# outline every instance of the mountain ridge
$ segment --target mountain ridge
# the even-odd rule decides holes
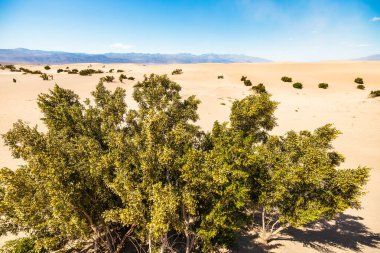
[[[0,62],[7,63],[52,64],[87,63],[142,63],[150,64],[171,63],[243,63],[266,62],[270,62],[270,60],[258,57],[254,57],[241,54],[215,54],[213,53],[197,55],[188,53],[168,54],[152,53],[109,53],[99,54],[77,53],[58,51],[32,50],[24,48],[18,48],[14,49],[0,49]]]

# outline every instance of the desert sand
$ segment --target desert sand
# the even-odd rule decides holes
[[[46,92],[56,83],[62,87],[72,89],[83,99],[90,97],[90,93],[95,87],[100,77],[114,74],[116,82],[105,84],[110,89],[120,86],[127,90],[129,107],[135,107],[131,97],[132,87],[137,81],[142,80],[144,74],[154,73],[159,74],[167,74],[182,86],[182,96],[186,97],[195,94],[202,102],[199,108],[200,119],[197,123],[206,130],[210,130],[215,120],[223,121],[228,119],[231,104],[235,99],[239,99],[251,93],[249,87],[244,86],[240,79],[243,74],[254,84],[263,83],[276,101],[280,103],[276,112],[278,126],[273,130],[273,134],[282,134],[290,130],[311,130],[330,122],[343,133],[334,143],[336,149],[346,156],[346,160],[341,168],[349,168],[365,165],[372,168],[370,180],[366,187],[367,193],[362,200],[362,210],[347,210],[336,222],[327,223],[317,228],[291,229],[287,231],[282,239],[271,242],[270,252],[380,252],[380,215],[380,98],[367,98],[370,90],[380,90],[380,62],[357,62],[284,63],[228,64],[183,64],[161,65],[111,64],[93,63],[91,68],[106,71],[110,69],[122,69],[126,75],[135,77],[136,81],[126,80],[122,84],[118,80],[119,73],[94,74],[90,76],[71,75],[64,72],[57,74],[56,70],[67,66],[71,68],[86,69],[90,64],[51,65],[52,69],[47,71],[40,65],[16,65],[54,75],[54,80],[44,81],[37,75],[25,74],[0,70],[0,134],[6,133],[19,118],[33,125],[38,124],[40,130],[44,129],[40,121],[41,115],[36,103],[38,93]],[[16,168],[23,161],[13,159],[9,151],[0,139],[0,167]],[[240,238],[240,248],[236,252],[261,252],[262,250],[249,243],[249,237]],[[283,75],[292,77],[294,81],[303,83],[304,88],[300,90],[294,89],[290,83],[285,83],[280,80]],[[364,79],[365,90],[357,90],[354,80],[357,76]],[[330,86],[326,90],[317,88],[319,82],[326,82]],[[183,69],[183,74],[172,76],[171,71],[177,68]],[[217,75],[223,75],[225,79],[217,79]],[[13,84],[13,77],[18,81]],[[0,243],[7,239],[2,237]]]

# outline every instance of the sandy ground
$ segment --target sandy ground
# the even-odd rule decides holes
[[[112,89],[120,85],[127,90],[129,107],[135,106],[130,97],[133,85],[147,73],[166,74],[183,86],[183,97],[195,94],[202,102],[199,108],[200,119],[198,123],[208,131],[215,120],[223,121],[228,119],[230,107],[234,99],[242,98],[251,92],[239,79],[243,74],[255,84],[263,82],[268,91],[273,94],[273,99],[280,103],[276,114],[279,126],[272,132],[282,134],[289,130],[314,129],[327,123],[332,123],[343,133],[335,143],[335,148],[346,156],[346,161],[342,167],[356,167],[360,165],[366,165],[372,168],[370,180],[366,187],[368,192],[363,198],[363,208],[359,210],[349,210],[335,223],[326,225],[319,229],[289,230],[281,240],[272,241],[268,252],[380,252],[380,217],[379,213],[380,203],[380,98],[367,98],[370,90],[380,90],[380,62],[322,62],[320,63],[270,63],[248,64],[199,64],[147,65],[125,64],[92,64],[92,68],[107,71],[112,68],[124,70],[126,75],[136,77],[135,81],[125,80],[123,84],[118,81],[105,85]],[[95,74],[91,76],[70,75],[66,73],[57,74],[55,69],[67,67],[81,69],[87,68],[88,64],[70,64],[58,66],[53,65],[51,70],[45,71],[41,65],[24,65],[24,67],[41,70],[54,75],[54,81],[44,81],[37,75],[16,73],[0,70],[0,133],[5,133],[18,118],[34,124],[42,125],[39,119],[41,115],[36,104],[36,98],[39,93],[46,92],[56,84],[73,90],[83,98],[89,97],[100,77],[111,74]],[[16,168],[22,161],[12,159],[11,154],[0,139],[0,167]],[[239,252],[262,252],[263,250],[249,244],[249,238],[243,238]],[[301,90],[293,89],[291,84],[282,82],[280,78],[285,75],[292,77],[294,81],[302,82],[305,87]],[[362,77],[365,82],[366,90],[358,90],[353,80],[357,77]],[[183,75],[170,76],[171,71],[177,68],[183,69]],[[319,82],[328,82],[330,87],[326,90],[317,88]],[[117,81],[120,73],[112,73]],[[217,75],[224,75],[224,79],[217,79]],[[18,82],[11,82],[14,77]],[[7,238],[2,237],[0,243]]]

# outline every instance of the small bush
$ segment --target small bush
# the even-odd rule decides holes
[[[182,69],[176,69],[172,71],[172,75],[178,75],[183,74],[183,73]]]
[[[58,68],[57,73],[60,73],[64,71],[63,69],[59,69]]]
[[[323,89],[327,89],[328,88],[328,84],[326,83],[319,83],[318,87]]]
[[[13,65],[4,65],[4,68],[6,68],[10,70],[12,72],[16,72],[17,70],[15,66]]]
[[[69,69],[68,65],[66,68],[67,69]]]
[[[126,79],[131,80],[135,80],[135,78],[133,77],[129,77]]]
[[[380,90],[375,90],[377,91],[371,91],[369,95],[370,98],[379,97],[380,95]]]
[[[105,73],[101,70],[99,69],[95,71],[96,74],[101,73]]]
[[[252,82],[249,80],[245,80],[244,83],[245,86],[252,86]]]
[[[292,78],[290,77],[284,76],[280,79],[284,82],[292,82]]]
[[[44,67],[45,70],[50,70],[51,68],[51,67],[47,65],[47,66]]]
[[[33,239],[26,237],[25,238],[21,238],[13,240],[8,241],[4,243],[0,250],[0,253],[32,253],[41,252],[35,250],[35,242]]]
[[[252,86],[252,90],[259,94],[262,93],[267,93],[266,90],[265,85],[264,87],[263,83],[259,83],[258,85],[254,86]]]
[[[45,73],[41,74],[40,77],[44,80],[49,80],[49,76]]]
[[[302,89],[303,87],[302,83],[297,82],[293,84],[293,87],[297,89]]]
[[[108,82],[113,82],[114,78],[114,76],[104,76],[106,77],[102,77],[101,80],[101,81]]]
[[[361,84],[359,84],[358,86],[357,84],[357,89],[364,90],[365,88],[365,86]]]
[[[33,71],[26,68],[20,67],[20,69],[19,70],[26,73],[35,74],[40,74],[41,76],[42,72],[38,70]]]
[[[13,83],[16,83],[17,82],[15,78],[13,78]]]
[[[247,80],[247,76],[242,76],[240,80],[244,82]]]
[[[364,84],[363,79],[358,77],[359,78],[357,78],[353,81],[358,84]]]
[[[124,70],[118,69],[117,72],[119,73],[124,72]]]
[[[218,75],[218,77],[216,78],[220,79],[224,79],[224,76],[222,75]]]
[[[119,81],[122,82],[123,82],[123,80],[128,78],[125,74],[121,74],[119,77]]]
[[[73,69],[70,71],[68,71],[68,74],[78,74],[78,69]]]
[[[96,71],[93,69],[85,69],[80,71],[79,70],[79,74],[83,76],[94,74]]]
[[[109,72],[109,73],[113,73],[114,69],[110,69]]]

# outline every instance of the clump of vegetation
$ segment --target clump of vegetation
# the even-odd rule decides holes
[[[47,65],[43,68],[46,70],[50,70],[51,68],[51,67]]]
[[[247,79],[247,80],[244,81],[244,85],[247,86],[252,86],[252,82],[251,81]]]
[[[218,77],[216,78],[220,79],[224,79],[224,76],[222,75],[218,75]]]
[[[124,70],[118,69],[117,72],[119,73],[124,72]]]
[[[14,77],[13,79],[13,83],[16,83],[17,81]]]
[[[20,67],[19,70],[25,73],[33,74],[37,74],[41,75],[42,73],[41,71],[37,70],[33,71],[26,68]]]
[[[358,84],[364,84],[364,83],[363,79],[358,77],[359,78],[357,78],[353,81]]]
[[[357,89],[364,90],[365,88],[366,87],[362,84],[358,84],[360,85],[357,85]]]
[[[284,82],[292,82],[292,78],[290,77],[284,76],[280,79]]]
[[[297,82],[293,84],[293,87],[297,89],[302,89],[303,87],[302,83],[298,82]]]
[[[128,78],[125,74],[121,74],[119,77],[119,81],[122,82],[123,82],[123,80]]]
[[[61,69],[57,69],[57,73],[60,73],[64,71],[64,70],[60,68]]]
[[[4,65],[4,69],[8,69],[12,72],[18,72],[18,69],[13,65]]]
[[[114,78],[114,76],[106,76],[104,77],[103,77],[99,80],[106,82],[113,82]]]
[[[109,72],[109,73],[113,73],[114,69],[110,69]]]
[[[266,90],[266,89],[263,83],[259,83],[258,85],[252,86],[252,90],[259,94],[263,93],[267,93]]]
[[[73,69],[66,72],[69,74],[78,74],[78,69]]]
[[[0,250],[0,253],[31,253],[44,252],[43,248],[39,250],[36,248],[35,242],[36,241],[29,237],[24,237],[18,239],[6,241]]]
[[[323,89],[327,89],[329,85],[326,83],[320,83],[319,82],[318,87]]]
[[[240,81],[245,82],[247,80],[247,76],[242,76],[240,80]]]
[[[101,70],[87,69],[83,69],[85,70],[81,70],[79,73],[79,74],[84,76],[89,75],[101,73],[103,73],[103,71]]]
[[[183,74],[183,70],[181,69],[176,69],[172,71],[172,75],[178,75]]]
[[[347,209],[360,207],[360,198],[364,193],[364,186],[369,177],[369,169],[365,167],[354,169],[337,169],[345,158],[333,148],[332,143],[340,132],[329,124],[312,131],[289,132],[281,136],[272,135],[271,131],[277,125],[274,113],[278,104],[266,93],[251,95],[233,102],[229,122],[215,122],[211,132],[205,132],[197,126],[199,100],[193,96],[182,98],[180,93],[181,87],[167,77],[152,74],[134,86],[133,95],[137,109],[128,109],[126,102],[126,91],[120,87],[109,91],[101,81],[92,93],[93,99],[83,102],[73,91],[56,86],[47,93],[38,95],[37,101],[46,129],[42,132],[22,121],[17,121],[3,137],[5,145],[9,147],[14,157],[24,159],[25,165],[14,169],[0,168],[1,210],[0,232],[27,233],[31,241],[26,243],[27,253],[38,245],[44,249],[38,252],[103,252],[112,253],[131,252],[128,247],[132,244],[146,252],[214,252],[220,244],[229,249],[237,233],[246,227],[256,227],[263,243],[268,243],[288,227],[300,227],[321,219],[332,219]],[[253,214],[260,219],[252,219]]]
[[[131,77],[126,78],[129,80],[135,80],[135,78],[131,76]]]
[[[53,80],[53,76],[52,75],[48,75],[45,73],[43,73],[39,76],[44,80],[50,80],[48,79]]]
[[[369,95],[370,98],[379,97],[380,95],[380,90],[374,90],[376,91],[371,91]]]

